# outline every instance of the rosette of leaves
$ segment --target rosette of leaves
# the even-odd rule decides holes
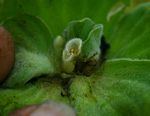
[[[69,24],[69,26],[65,29],[63,37],[59,36],[55,39],[52,38],[49,31],[39,18],[29,15],[24,15],[26,14],[14,17],[13,17],[3,22],[3,26],[9,30],[12,34],[14,39],[16,50],[16,62],[12,71],[8,78],[4,84],[4,85],[9,87],[16,86],[20,86],[25,84],[33,78],[46,74],[48,74],[51,76],[55,75],[57,73],[73,73],[77,61],[81,59],[85,61],[92,60],[93,60],[98,62],[100,54],[101,53],[100,48],[101,38],[103,30],[103,26],[94,24],[94,22],[87,18],[80,21],[75,21]],[[40,33],[40,35],[37,34]]]
[[[136,5],[131,5],[124,10],[120,10],[116,15],[114,15],[117,11],[114,6],[112,11],[108,13],[112,5],[117,2],[111,1],[109,2],[92,0],[94,1],[79,1],[77,0],[72,2],[67,0],[65,0],[64,11],[56,8],[61,7],[62,3],[61,2],[44,0],[44,1],[37,0],[35,3],[35,8],[31,10],[31,5],[27,3],[22,1],[16,1],[16,6],[11,13],[9,10],[4,10],[7,15],[10,16],[14,13],[14,14],[18,14],[19,12],[23,12],[38,16],[44,20],[48,26],[48,28],[52,33],[52,37],[50,35],[45,38],[46,33],[50,33],[45,28],[41,22],[32,27],[39,27],[40,23],[45,30],[43,42],[48,37],[49,44],[46,50],[50,51],[51,39],[50,38],[54,38],[62,32],[66,25],[70,20],[85,17],[89,17],[95,21],[103,24],[105,28],[104,29],[104,33],[108,42],[111,46],[107,54],[107,58],[105,62],[90,77],[79,75],[75,77],[70,79],[69,84],[66,85],[66,81],[58,77],[52,78],[42,76],[42,78],[38,78],[27,83],[22,87],[18,88],[0,88],[0,115],[7,115],[11,111],[21,107],[25,105],[39,103],[49,99],[56,101],[60,101],[68,104],[72,106],[76,111],[78,116],[100,116],[98,115],[107,116],[122,116],[126,115],[139,116],[146,116],[150,115],[149,106],[150,108],[150,71],[149,67],[150,65],[149,61],[150,55],[149,48],[150,44],[149,39],[150,31],[149,27],[150,23],[149,21],[150,17],[150,3],[142,4],[136,7]],[[110,22],[106,23],[107,12],[109,15],[109,21]],[[5,0],[10,4],[5,4],[4,6],[10,5],[14,2]],[[40,31],[37,35],[38,37],[42,35],[43,31]],[[126,6],[130,1],[121,2]],[[6,15],[2,15],[1,20],[5,20]],[[50,74],[51,70],[46,71],[46,73],[42,71],[45,74]],[[84,39],[81,35],[76,38]],[[48,60],[47,64],[51,64],[50,60]],[[131,4],[135,3],[137,4],[136,0]],[[69,37],[69,40],[75,37]],[[96,6],[93,9],[93,4]],[[22,5],[21,8],[17,5]],[[43,44],[47,46],[46,42]],[[24,45],[23,42],[20,47]],[[48,67],[49,70],[53,68]],[[51,53],[46,51],[47,54]],[[40,9],[36,10],[36,7]],[[41,29],[40,27],[35,29]],[[62,37],[65,37],[62,33]],[[31,3],[33,1],[28,1]],[[83,8],[85,10],[80,10]],[[15,9],[20,9],[19,11]],[[41,53],[46,53],[42,51]],[[38,20],[37,18],[34,19]],[[68,34],[72,35],[71,33]]]

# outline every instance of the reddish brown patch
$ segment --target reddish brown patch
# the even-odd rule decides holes
[[[15,58],[14,53],[15,55],[14,50],[14,45],[12,39],[12,38],[9,32],[8,32],[2,27],[0,27],[0,82],[2,82],[7,76],[7,75],[10,71],[14,63],[14,56]]]
[[[51,101],[52,102],[47,102],[42,104],[36,105],[30,105],[17,110],[9,114],[11,115],[8,116],[76,116],[75,111],[70,107],[64,104],[60,103],[56,103]]]
[[[27,106],[21,109],[19,109],[14,112],[9,115],[11,116],[30,116],[30,115],[33,111],[37,109],[38,105],[30,105],[32,106]]]

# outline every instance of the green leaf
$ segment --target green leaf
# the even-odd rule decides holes
[[[101,44],[101,40],[103,33],[103,25],[100,24],[98,25],[99,24],[95,25],[91,31],[89,33],[87,38],[84,42],[82,52],[83,57],[87,58],[88,59],[94,56],[96,60],[98,60],[101,53],[100,48]]]
[[[146,116],[150,115],[149,106],[150,108],[150,76],[149,71],[150,73],[149,46],[150,48],[149,37],[150,31],[149,26],[150,12],[149,7],[150,9],[150,4],[143,4],[135,9],[135,10],[123,16],[120,21],[116,26],[112,27],[113,31],[112,35],[106,35],[110,37],[108,39],[111,46],[110,50],[108,52],[108,58],[104,64],[99,70],[99,71],[90,78],[83,77],[79,77],[74,80],[70,88],[72,103],[77,110],[79,115],[92,116],[90,115],[97,116],[101,115],[104,116],[125,116],[130,115],[135,116],[139,116],[143,115]]]
[[[18,108],[31,104],[41,103],[50,100],[62,102],[69,103],[67,97],[62,97],[61,94],[63,90],[61,86],[61,82],[60,81],[56,79],[55,81],[51,79],[47,78],[43,78],[45,79],[40,79],[40,80],[33,83],[27,84],[23,87],[19,88],[12,88],[14,89],[8,88],[0,88],[0,96],[1,100],[0,103],[0,114],[6,116],[12,111]],[[51,82],[51,83],[48,82],[52,81]]]
[[[131,4],[130,5],[127,9],[128,10],[132,10],[137,6],[142,3],[148,2],[146,3],[150,2],[149,0],[131,0]]]
[[[11,73],[9,78],[6,81],[5,85],[10,86],[16,86],[23,85],[34,77],[40,76],[40,75],[52,73],[54,69],[53,68],[49,58],[50,52],[50,48],[52,48],[52,39],[50,34],[48,30],[44,24],[43,24],[39,18],[33,16],[27,15],[21,15],[16,17],[10,18],[3,23],[3,26],[9,30],[13,36],[14,41],[15,45],[16,59],[15,65]]]
[[[28,2],[25,0],[4,0],[2,3],[2,10],[0,10],[0,21],[4,20],[9,17],[11,16],[15,16],[16,14],[25,13],[30,14],[35,16],[39,16],[41,18],[47,23],[48,27],[51,31],[52,32],[52,36],[56,36],[59,35],[69,22],[73,20],[79,20],[85,18],[83,17],[88,17],[92,19],[94,22],[99,23],[106,25],[107,25],[106,16],[112,6],[113,5],[118,2],[121,2],[128,5],[130,1],[131,0],[112,0],[109,2],[108,2],[104,0],[58,0],[60,1],[56,0],[28,0]]]
[[[110,52],[108,55],[109,58],[125,58],[144,59],[148,59],[150,58],[150,54],[149,50],[150,50],[149,46],[150,46],[149,38],[150,28],[149,30],[150,21],[149,23],[150,15],[149,17],[150,12],[149,7],[150,9],[150,3],[145,4],[138,6],[133,12],[129,12],[131,13],[125,15],[120,21],[113,29],[113,32],[111,36],[109,36],[109,39],[108,39],[111,44],[111,47]]]

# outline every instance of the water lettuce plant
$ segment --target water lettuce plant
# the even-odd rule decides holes
[[[3,84],[0,89],[0,115],[6,115],[10,112],[25,105],[40,103],[47,100],[51,100],[65,103],[73,107],[79,116],[127,116],[146,116],[150,115],[150,67],[150,54],[149,49],[150,44],[149,40],[150,32],[149,23],[150,17],[150,2],[141,3],[139,0],[115,0],[109,1],[103,0],[97,1],[99,0],[71,0],[60,0],[59,2],[56,0],[35,0],[34,2],[30,0],[27,2],[24,0],[2,0],[0,3],[0,17],[1,25],[7,29],[12,34],[15,45],[15,54],[16,59],[15,64],[7,80]],[[107,43],[109,43],[110,47],[104,55],[104,53],[107,47]]]

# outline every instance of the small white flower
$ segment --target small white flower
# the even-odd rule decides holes
[[[72,39],[67,42],[63,51],[62,58],[63,62],[62,66],[64,71],[68,73],[72,73],[74,69],[76,61],[75,59],[80,55],[82,46],[82,40],[79,38],[74,38]]]
[[[63,61],[73,61],[75,57],[79,56],[79,55],[81,52],[82,44],[82,40],[79,38],[76,38],[72,39],[67,42],[65,47],[63,51]]]

